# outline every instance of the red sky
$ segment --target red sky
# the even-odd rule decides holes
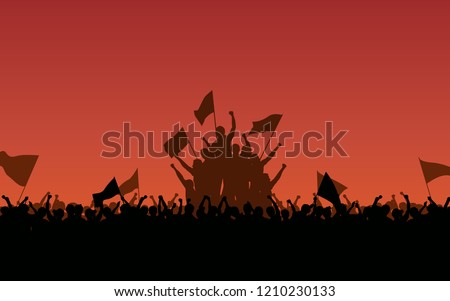
[[[450,2],[437,0],[419,1],[228,1],[221,3],[206,1],[117,1],[41,1],[5,0],[0,2],[0,51],[1,149],[11,155],[40,154],[39,159],[25,194],[37,200],[47,191],[58,193],[63,201],[89,203],[92,193],[100,191],[114,175],[121,182],[131,175],[137,166],[140,170],[142,193],[170,196],[175,192],[182,194],[183,190],[170,167],[171,159],[134,158],[104,159],[100,157],[102,134],[109,130],[121,130],[122,122],[130,122],[135,130],[160,132],[178,121],[185,125],[195,120],[193,113],[209,90],[214,91],[218,123],[230,128],[228,112],[234,109],[240,131],[249,130],[253,122],[273,113],[284,114],[278,130],[294,132],[297,140],[308,130],[323,131],[325,121],[332,120],[336,130],[350,130],[341,143],[349,154],[349,158],[285,158],[281,156],[269,163],[267,170],[272,177],[284,162],[289,166],[275,191],[283,200],[301,194],[306,202],[316,188],[316,170],[329,172],[331,176],[347,185],[349,197],[367,203],[380,193],[387,200],[392,193],[408,192],[413,200],[425,200],[427,193],[417,158],[450,165],[448,120],[450,88]],[[442,204],[448,195],[449,177],[442,177],[430,183],[432,195]],[[21,189],[0,171],[1,191],[14,199],[19,196]],[[213,124],[209,117],[202,130],[212,130]]]

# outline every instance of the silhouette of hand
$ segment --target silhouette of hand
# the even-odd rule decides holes
[[[292,205],[292,202],[289,198],[287,201],[288,204]]]
[[[423,205],[426,207],[428,203],[426,200]]]
[[[180,195],[177,193],[175,193],[175,197],[178,197]]]
[[[405,194],[402,192],[400,192],[400,195],[404,196]]]
[[[173,164],[170,165],[171,168],[175,168],[175,165]]]
[[[234,116],[234,112],[233,111],[229,111],[229,114],[232,116]]]
[[[342,195],[344,196],[342,197],[347,198],[347,195],[345,194]]]
[[[27,202],[29,198],[30,197],[26,196],[23,201],[25,204],[26,200]]]
[[[286,164],[282,164],[282,168],[286,168],[288,166]]]

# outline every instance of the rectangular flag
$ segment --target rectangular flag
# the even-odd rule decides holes
[[[9,156],[6,152],[2,151],[0,154],[0,166],[2,166],[5,172],[14,182],[23,187],[25,187],[29,179],[37,161],[39,155],[27,155],[13,156]]]
[[[139,184],[138,169],[136,169],[136,170],[132,176],[126,181],[120,185],[119,189],[122,195],[125,195],[133,191],[134,190],[139,188]]]
[[[317,195],[324,198],[329,201],[333,204],[335,208],[340,208],[340,201],[338,192],[332,180],[328,174],[329,173],[325,173],[318,189]]]
[[[179,132],[171,138],[164,144],[164,148],[171,158],[178,155],[188,144],[189,142],[187,135],[183,128],[181,128]]]
[[[447,175],[448,177],[450,174],[450,166],[447,166],[442,164],[430,162],[422,161],[419,157],[419,159],[424,176],[426,183],[428,183],[433,180],[439,177]]]
[[[341,183],[337,181],[332,179],[332,181],[335,187],[338,194],[339,195],[341,195],[343,191],[347,189],[349,187],[347,187]],[[317,171],[317,187],[320,187],[320,185],[322,182],[324,175]]]
[[[194,113],[195,116],[202,126],[205,120],[210,114],[214,113],[214,106],[213,93],[211,90],[204,98],[198,110],[195,110]]]
[[[103,203],[103,201],[111,198],[121,193],[115,177],[114,177],[104,189],[102,192],[97,193],[93,194],[93,199],[95,208],[96,207],[101,207]]]
[[[253,122],[253,126],[249,134],[262,133],[267,131],[271,132],[275,131],[282,117],[282,114],[273,114],[259,121]]]

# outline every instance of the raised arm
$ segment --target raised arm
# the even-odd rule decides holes
[[[236,131],[236,122],[235,118],[234,113],[235,112],[231,111],[229,113],[232,119],[232,125],[230,131],[230,133],[232,133]]]
[[[228,202],[227,201],[227,197],[226,196],[222,197],[222,198],[218,206],[218,209],[219,213],[222,213],[222,207],[225,203],[225,206],[226,210],[229,206]]]
[[[176,200],[179,195],[177,194],[179,193],[175,193],[174,197],[170,200],[170,203],[173,203],[171,204],[175,203]]]
[[[182,215],[183,203],[181,198],[178,199],[179,205],[179,207],[177,215],[180,216]]]
[[[270,183],[270,189],[272,189],[280,179],[282,175],[282,174],[286,168],[287,167],[286,164],[282,164],[282,168],[280,170],[274,178]]]
[[[29,198],[27,195],[20,203],[19,205],[25,204],[27,202]]]
[[[9,197],[8,197],[4,195],[2,195],[2,197],[6,202],[9,208],[13,208],[13,206],[10,201]]]
[[[356,202],[355,202],[351,203],[351,204],[346,213],[348,215],[349,215],[355,206],[356,204]]]
[[[173,168],[177,176],[182,184],[182,185],[186,187],[187,183],[187,182],[183,176],[175,166],[174,164],[169,165]]]
[[[287,201],[288,204],[291,208],[293,215],[297,212],[296,207],[289,198]]]
[[[382,195],[378,195],[380,196],[375,197],[374,201],[372,205],[372,207],[378,206],[377,205],[379,201],[382,197]]]
[[[31,208],[35,215],[37,214],[37,210],[36,209],[33,205],[31,201],[29,203],[29,207]]]
[[[347,206],[351,206],[352,204],[352,203],[349,199],[346,194],[343,194],[343,198],[346,200]]]
[[[132,198],[129,202],[130,206],[134,206],[137,199],[137,195],[139,194],[135,193],[134,194]]]
[[[52,197],[52,196],[50,193],[47,197],[47,200],[45,206],[47,216],[49,220],[49,221],[53,221],[54,219],[54,217],[50,210],[50,200]]]
[[[279,143],[275,148],[266,158],[261,161],[262,165],[266,165],[276,154],[277,150],[278,152],[279,147],[281,147],[281,143]]]
[[[404,197],[404,198],[406,202],[407,206],[407,208],[405,214],[404,213],[403,218],[406,222],[408,220],[410,212],[411,204],[409,198],[410,197],[402,192],[399,193]]]
[[[194,169],[191,167],[180,158],[178,156],[174,157],[179,161],[183,168],[184,168],[192,175],[194,175]]]
[[[435,201],[433,200],[431,196],[428,196],[427,200],[428,198],[428,201],[431,201],[429,202],[435,205],[437,205]]]
[[[112,211],[111,211],[113,215],[115,214],[120,206],[120,202],[121,201],[117,202],[116,206],[114,207]]]
[[[423,211],[426,207],[428,203],[429,202],[424,202],[423,206],[420,208],[419,213],[420,214],[422,214]]]
[[[278,216],[282,216],[280,214],[280,210],[277,204],[274,199],[273,199],[271,195],[268,195],[267,197],[271,202],[276,212],[277,217]]]
[[[448,197],[445,203],[444,208],[445,209],[447,209],[449,205],[450,201],[450,197]]]
[[[41,206],[39,207],[44,207],[44,204],[47,199],[48,195],[50,195],[50,192],[47,192],[42,198],[40,201],[39,205]]]
[[[139,199],[139,201],[137,207],[137,208],[141,208],[141,207],[143,203],[147,198],[149,196],[145,195],[143,196]]]
[[[158,196],[158,201],[159,199],[158,206],[158,215],[160,215],[163,211],[164,212],[168,209],[164,199],[162,195]],[[162,209],[162,207],[164,207],[164,211]]]
[[[153,195],[151,195],[150,198],[152,201],[153,206],[157,207],[158,205]]]

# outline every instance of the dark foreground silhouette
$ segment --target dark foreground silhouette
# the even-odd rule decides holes
[[[444,206],[438,205],[430,198],[423,205],[411,204],[407,195],[403,195],[405,201],[397,205],[395,198],[381,206],[381,196],[377,196],[372,205],[361,208],[358,203],[349,201],[340,208],[322,206],[316,196],[309,204],[298,205],[299,196],[295,201],[280,202],[273,196],[267,196],[267,208],[245,204],[242,209],[229,205],[225,197],[216,208],[206,196],[198,207],[175,197],[167,203],[162,196],[156,198],[137,197],[97,208],[73,204],[66,205],[48,193],[39,203],[32,203],[26,198],[16,207],[3,195],[5,206],[0,209],[1,274],[4,280],[449,280],[450,265],[447,260],[450,219],[449,197]]]

